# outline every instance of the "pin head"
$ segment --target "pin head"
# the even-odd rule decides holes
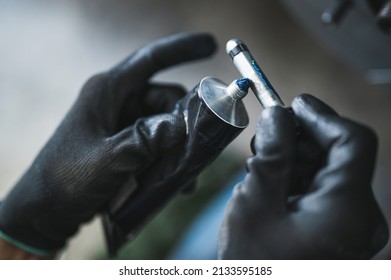
[[[232,59],[238,54],[241,52],[245,51],[249,51],[247,47],[242,40],[234,38],[234,39],[229,40],[226,45],[226,52]]]

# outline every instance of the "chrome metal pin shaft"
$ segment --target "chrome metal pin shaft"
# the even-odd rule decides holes
[[[261,104],[263,108],[271,107],[277,105],[284,106],[284,104],[264,73],[262,71],[253,57],[245,44],[241,40],[237,39],[232,39],[227,42],[226,49],[227,54],[232,58],[234,64],[244,78],[248,78],[252,81],[251,88],[254,93]]]

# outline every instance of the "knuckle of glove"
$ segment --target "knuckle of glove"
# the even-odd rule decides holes
[[[344,124],[344,129],[342,135],[338,141],[340,144],[345,145],[350,148],[349,150],[353,152],[359,152],[365,154],[374,154],[376,151],[378,143],[378,139],[376,134],[374,130],[368,126],[347,120],[346,120]]]
[[[258,214],[259,202],[256,198],[252,196],[248,189],[248,180],[246,177],[246,180],[242,182],[235,186],[232,198],[230,202],[229,208],[229,212],[230,220],[233,224],[238,225],[246,226],[248,221],[252,221],[252,216],[255,220]]]
[[[157,158],[160,155],[167,153],[170,149],[181,141],[185,137],[186,127],[182,117],[171,114],[162,114],[152,117],[138,120],[129,132],[123,136],[125,138],[118,140],[120,144],[114,147],[114,154],[119,155],[118,158],[127,158],[126,162],[130,165],[132,170],[138,169]]]
[[[106,89],[108,85],[109,75],[108,73],[99,73],[89,78],[80,91],[78,100],[81,101],[89,102],[94,98],[95,98],[98,93],[101,92]]]

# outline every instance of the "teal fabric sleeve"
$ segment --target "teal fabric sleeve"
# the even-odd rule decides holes
[[[52,255],[54,252],[47,251],[45,250],[37,249],[25,244],[22,242],[18,241],[4,233],[5,232],[0,231],[0,238],[1,238],[26,252],[45,257]]]

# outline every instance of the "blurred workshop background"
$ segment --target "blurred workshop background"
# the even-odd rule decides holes
[[[232,37],[240,38],[247,44],[286,104],[300,93],[307,92],[319,97],[344,115],[373,127],[378,133],[380,144],[377,169],[374,183],[377,197],[390,222],[391,214],[391,35],[386,35],[376,26],[376,16],[364,0],[357,1],[337,28],[321,23],[321,15],[331,1],[326,0],[274,1],[258,0],[226,1],[130,0],[0,0],[0,197],[4,196],[26,169],[50,136],[74,101],[83,83],[92,75],[111,67],[141,46],[160,37],[183,31],[208,31],[216,36],[220,49],[212,59],[174,68],[156,76],[157,80],[180,83],[190,90],[205,76],[215,76],[228,83],[240,76],[225,52],[225,43]],[[167,258],[191,221],[234,174],[243,169],[245,160],[250,154],[249,143],[262,107],[250,93],[244,101],[250,116],[250,125],[228,148],[221,158],[203,174],[198,190],[192,195],[181,196],[163,212],[120,254],[119,258],[152,259]],[[63,257],[69,259],[107,258],[100,221],[96,220],[84,227],[70,243]],[[391,257],[390,249],[385,249],[381,257]]]

